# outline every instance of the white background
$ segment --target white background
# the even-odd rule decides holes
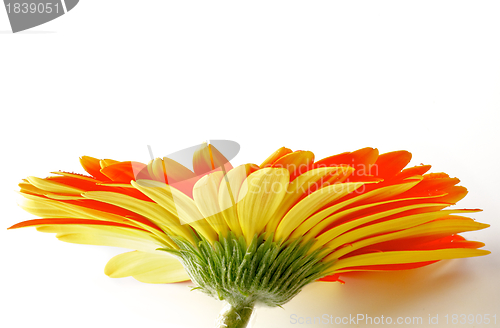
[[[253,328],[328,326],[291,324],[290,315],[300,317],[365,315],[376,317],[427,317],[439,315],[439,327],[453,327],[445,324],[445,314],[495,314],[500,327],[499,174],[500,46],[500,1],[243,1],[168,1],[82,0],[72,11],[58,19],[23,33],[11,34],[6,12],[0,9],[0,43],[1,173],[1,203],[0,246],[1,258],[0,327],[30,327],[158,327],[189,328],[210,327],[223,304],[188,289],[189,284],[147,285],[130,278],[110,279],[102,271],[108,259],[123,249],[62,243],[33,229],[5,230],[17,222],[34,218],[17,207],[17,182],[29,175],[44,177],[59,169],[83,173],[77,158],[83,155],[121,160],[148,161],[147,145],[151,145],[157,157],[208,139],[230,139],[239,142],[242,150],[232,163],[260,162],[278,147],[312,150],[318,158],[367,146],[378,147],[381,152],[404,149],[413,151],[413,164],[434,164],[433,172],[445,171],[461,180],[470,193],[458,206],[485,209],[472,217],[493,226],[485,230],[466,234],[467,238],[483,241],[493,253],[486,257],[447,261],[418,270],[394,273],[356,274],[345,277],[346,284],[313,283],[282,309],[258,309]]]

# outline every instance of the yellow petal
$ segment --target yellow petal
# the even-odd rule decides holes
[[[438,211],[447,206],[447,204],[433,203],[424,203],[422,204],[417,204],[399,207],[384,211],[376,212],[370,215],[364,215],[359,218],[346,222],[334,227],[317,237],[317,241],[314,245],[315,248],[322,246],[331,241],[338,236],[350,230],[368,223],[393,215],[420,208],[433,207],[433,212]],[[347,210],[334,215],[328,218],[328,222],[334,222],[354,212],[350,210]]]
[[[241,187],[237,207],[238,219],[248,245],[256,233],[260,234],[266,225],[273,216],[279,207],[286,192],[289,181],[289,173],[287,169],[279,168],[265,168],[251,173]]]
[[[21,188],[20,193],[26,193],[26,192],[39,195],[44,195],[45,191],[41,189],[37,188],[26,180],[26,182],[19,183],[19,187]]]
[[[321,168],[313,169],[299,176],[287,186],[287,191],[279,208],[266,227],[266,232],[275,232],[280,221],[283,217],[298,200],[305,195],[312,186],[320,187],[331,179],[333,174],[335,177],[339,171],[346,172],[343,174],[350,174],[354,169],[350,167],[327,167]]]
[[[152,253],[148,252],[135,251],[117,255],[108,262],[105,268],[105,274],[113,278],[119,278],[132,276],[139,281],[147,283],[170,283],[190,280],[181,263],[175,258],[164,252],[156,251]]]
[[[289,172],[291,179],[294,179],[295,177],[308,171],[310,167],[314,161],[314,153],[307,151],[296,151],[292,153],[287,154],[275,161],[272,165],[272,167],[277,168],[286,168]]]
[[[380,234],[405,229],[429,222],[448,215],[449,214],[456,213],[477,212],[477,210],[468,210],[462,209],[460,210],[444,210],[432,212],[428,212],[405,216],[373,224],[347,232],[330,241],[325,246],[329,248],[334,249],[344,244],[350,244],[361,239]]]
[[[133,197],[118,193],[102,191],[91,191],[81,194],[86,198],[114,205],[131,211],[145,217],[166,232],[181,236],[193,243],[195,243],[190,231],[188,227],[180,225],[178,217],[175,216],[161,206],[155,203],[141,200]]]
[[[133,188],[131,184],[121,183],[117,183],[112,182],[108,183],[97,183],[98,185],[103,186],[115,187],[126,188]]]
[[[362,182],[356,182],[354,183],[346,183],[334,184],[320,189],[307,196],[295,205],[285,216],[280,222],[276,231],[275,239],[279,240],[287,237],[312,214],[328,204],[343,197],[349,193],[361,187],[364,183]],[[303,233],[307,232],[307,230],[303,231],[299,231],[296,233],[300,235]]]
[[[470,218],[457,216],[451,216],[448,218],[430,222],[411,228],[381,235],[370,238],[360,240],[345,247],[341,248],[329,255],[331,259],[339,258],[351,252],[361,248],[383,242],[404,238],[411,238],[435,235],[441,235],[445,236],[463,232],[484,229],[490,225],[477,222]]]
[[[80,174],[78,174],[67,172],[59,171],[51,172],[51,173],[54,174],[70,177],[95,183],[99,181],[94,178]]]
[[[218,171],[205,176],[198,180],[193,189],[193,195],[194,201],[203,216],[217,233],[225,237],[228,231],[228,227],[219,207],[218,196],[219,189],[223,178],[223,172]]]
[[[241,187],[250,173],[252,164],[246,164],[234,168],[227,173],[224,177],[224,179],[221,183],[219,189],[219,195],[218,199],[220,208],[228,226],[235,235],[240,236],[243,234],[238,217],[236,204],[239,198]],[[244,194],[240,197],[243,198]]]
[[[306,235],[307,238],[313,238],[331,224],[330,220],[323,220],[332,214],[350,205],[361,205],[365,204],[369,205],[400,194],[408,190],[413,187],[421,181],[423,177],[419,177],[418,179],[408,181],[404,183],[378,188],[347,200],[328,207],[316,213],[299,226],[298,232],[303,233],[308,232]]]
[[[49,198],[57,200],[80,200],[84,198],[80,195],[74,195],[72,196],[64,195],[49,193],[45,193],[44,195]]]
[[[414,263],[432,261],[479,256],[490,254],[490,252],[486,250],[463,248],[454,248],[452,249],[446,249],[418,251],[397,251],[373,253],[349,257],[336,261],[328,271],[331,273],[338,273],[352,271],[360,271],[358,270],[348,270],[349,267],[393,264]]]

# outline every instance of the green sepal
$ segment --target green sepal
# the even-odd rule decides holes
[[[196,238],[196,247],[183,238],[176,236],[171,237],[180,249],[176,250],[164,248],[160,249],[176,256],[183,264],[192,281],[198,285],[197,289],[217,299],[226,301],[235,306],[243,304],[264,304],[270,306],[280,306],[290,300],[306,285],[326,275],[325,270],[330,264],[321,261],[320,250],[309,252],[314,241],[306,241],[300,238],[283,242],[279,241],[273,241],[274,235],[255,235],[247,247],[244,237],[236,237],[232,232],[228,232],[227,236],[219,236],[219,240],[211,243],[202,236]]]

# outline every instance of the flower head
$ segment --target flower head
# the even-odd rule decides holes
[[[279,306],[290,300],[307,284],[316,280],[339,281],[339,275],[352,271],[379,271],[412,269],[446,259],[487,255],[488,251],[479,249],[483,243],[466,240],[457,233],[482,229],[488,226],[460,214],[477,212],[477,209],[446,209],[464,197],[468,190],[458,185],[459,180],[442,173],[425,174],[431,167],[426,164],[405,169],[411,158],[410,152],[398,151],[379,155],[378,149],[366,148],[329,157],[316,161],[312,152],[280,148],[259,165],[247,164],[233,168],[215,147],[205,144],[194,153],[193,171],[168,158],[156,159],[147,164],[81,157],[81,164],[89,175],[61,172],[44,179],[29,177],[20,184],[22,194],[26,199],[22,206],[27,211],[42,218],[15,224],[12,228],[35,226],[39,231],[56,233],[57,238],[65,242],[123,247],[134,250],[111,258],[104,271],[111,277],[131,276],[144,283],[167,283],[192,279],[201,291],[230,303],[230,311],[221,318],[221,325],[234,325],[256,303]]]

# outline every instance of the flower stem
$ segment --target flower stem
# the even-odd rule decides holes
[[[234,306],[228,303],[227,302],[219,315],[216,322],[215,328],[243,328],[247,327],[254,309],[254,304],[241,304]]]

